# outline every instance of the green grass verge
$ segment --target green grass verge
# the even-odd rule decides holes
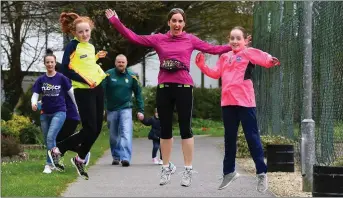
[[[1,166],[2,181],[1,190],[1,196],[7,197],[10,196],[20,197],[25,196],[30,196],[49,197],[60,196],[67,188],[68,184],[76,180],[78,176],[74,168],[70,162],[70,158],[76,154],[72,152],[67,152],[64,158],[64,161],[66,168],[65,172],[61,173],[55,171],[51,174],[42,174],[46,158],[44,150],[36,149],[26,150],[24,151],[29,153],[29,160],[18,162],[2,163]],[[223,136],[224,130],[222,122],[209,120],[197,119],[193,119],[192,122],[194,135],[200,135]],[[109,135],[106,123],[103,127],[103,131],[92,148],[90,166],[94,164],[98,158],[102,156],[104,152],[109,148]],[[147,137],[149,131],[151,127],[145,126],[139,122],[135,121],[134,124],[134,137]],[[173,134],[178,137],[179,134],[179,129],[176,122],[173,127]]]
[[[65,190],[69,183],[73,182],[78,176],[77,172],[70,162],[70,158],[76,155],[72,152],[67,152],[64,158],[64,162],[66,167],[66,171],[62,173],[54,171],[52,174],[46,174],[42,173],[46,158],[44,150],[26,150],[29,154],[29,160],[20,162],[2,163],[1,166],[1,196],[6,197],[10,196],[19,197],[25,196],[54,197],[59,196]],[[95,164],[96,160],[103,155],[103,154],[109,147],[109,134],[106,125],[104,125],[103,130],[91,150],[91,160],[89,166]]]

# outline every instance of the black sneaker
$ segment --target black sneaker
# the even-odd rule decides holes
[[[48,151],[48,155],[52,163],[53,167],[57,168],[55,169],[61,172],[63,172],[65,169],[64,165],[60,162],[61,156],[61,154],[57,153],[54,152],[53,149],[49,150]]]
[[[121,160],[117,160],[115,158],[112,162],[112,165],[119,165],[120,161]]]
[[[72,158],[71,159],[71,163],[73,164],[77,171],[79,175],[85,179],[86,180],[90,179],[89,178],[88,174],[87,173],[84,168],[85,164],[81,162],[78,162],[76,159],[76,157]]]
[[[125,160],[124,160],[122,161],[121,162],[121,163],[123,167],[127,167],[131,165],[130,164],[129,161]]]

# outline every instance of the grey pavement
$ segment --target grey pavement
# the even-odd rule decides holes
[[[240,177],[223,190],[217,190],[221,180],[223,153],[220,151],[219,144],[224,142],[222,138],[195,136],[195,149],[194,156],[193,169],[199,173],[193,174],[193,181],[191,187],[182,187],[180,184],[181,175],[177,174],[183,170],[183,157],[181,147],[181,139],[175,136],[172,157],[172,161],[177,167],[176,173],[171,176],[171,183],[164,186],[159,186],[160,165],[153,165],[151,158],[152,142],[145,138],[133,139],[133,150],[132,165],[129,167],[115,166],[111,165],[112,158],[109,150],[105,152],[104,156],[99,159],[96,164],[89,168],[88,172],[90,179],[86,180],[79,178],[74,183],[70,184],[66,191],[61,195],[67,197],[275,197],[272,193],[268,191],[264,194],[260,193],[256,191],[256,181],[255,177],[236,166],[236,170],[240,173]]]

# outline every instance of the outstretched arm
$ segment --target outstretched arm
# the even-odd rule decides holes
[[[193,35],[192,36],[192,41],[194,48],[195,49],[200,51],[203,52],[211,54],[220,54],[228,52],[232,50],[232,48],[228,45],[213,45],[206,42]]]
[[[221,72],[222,58],[223,60],[222,55],[217,62],[215,67],[213,69],[208,67],[205,62],[205,57],[203,53],[199,52],[196,57],[196,64],[203,73],[208,76],[215,79],[219,79],[221,76]]]
[[[141,120],[142,124],[144,124],[146,126],[151,126],[152,124],[152,118],[143,118],[145,119]]]
[[[280,65],[280,63],[278,59],[274,57],[267,53],[255,48],[247,48],[244,52],[248,59],[254,64],[255,64],[268,68],[278,65]]]
[[[115,11],[111,10],[112,9],[107,9],[105,12],[106,17],[108,18],[110,22],[116,30],[117,29],[120,33],[120,34],[131,42],[148,47],[154,47],[154,45],[156,42],[156,36],[154,35],[138,35],[131,30],[124,26],[119,19],[118,16]]]

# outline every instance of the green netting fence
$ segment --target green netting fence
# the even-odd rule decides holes
[[[257,67],[254,72],[254,79],[259,127],[261,134],[270,135],[281,135],[299,142],[295,145],[298,151],[300,150],[299,141],[301,137],[301,122],[303,118],[303,98],[304,90],[303,86],[304,46],[304,16],[303,12],[304,2],[294,2],[290,1],[276,2],[267,1],[263,2],[255,2],[254,9],[253,46],[269,53],[281,60],[281,66],[268,69]],[[343,2],[332,1],[332,2],[317,1],[313,3],[312,18],[312,79],[313,85],[312,95],[313,119],[315,123],[316,158],[317,164],[329,165],[343,157],[343,11]]]

